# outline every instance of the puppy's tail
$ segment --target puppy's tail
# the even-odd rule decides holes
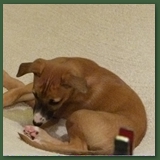
[[[28,144],[36,148],[37,148],[48,151],[52,152],[56,152],[60,154],[71,155],[109,155],[106,153],[108,152],[103,150],[91,151],[85,151],[76,149],[72,149],[68,146],[67,148],[66,146],[64,147],[56,145],[53,146],[52,144],[52,146],[43,144],[41,144],[37,141],[36,140],[32,140],[27,136],[20,133],[18,133],[21,139],[27,143]]]

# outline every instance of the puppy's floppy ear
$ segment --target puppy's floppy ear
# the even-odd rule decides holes
[[[19,77],[24,75],[25,74],[30,73],[34,73],[35,75],[40,77],[41,73],[42,73],[45,66],[45,60],[43,59],[38,59],[33,62],[23,63],[19,66],[19,68],[18,72],[16,76]]]
[[[86,93],[88,89],[87,87],[87,83],[85,79],[80,77],[75,76],[71,74],[66,74],[62,76],[62,85],[70,87],[72,87],[83,93]]]

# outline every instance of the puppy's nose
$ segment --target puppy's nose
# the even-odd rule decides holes
[[[36,126],[41,126],[43,123],[38,122],[40,123],[38,123],[33,120],[33,125]]]

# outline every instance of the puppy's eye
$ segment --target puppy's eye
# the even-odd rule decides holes
[[[49,100],[49,105],[55,105],[59,104],[60,101],[56,101],[52,99]]]

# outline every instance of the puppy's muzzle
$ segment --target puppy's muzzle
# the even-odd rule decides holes
[[[34,114],[33,120],[33,124],[36,126],[40,126],[48,121],[47,120],[44,116],[41,116],[43,115],[39,112],[38,112]]]

